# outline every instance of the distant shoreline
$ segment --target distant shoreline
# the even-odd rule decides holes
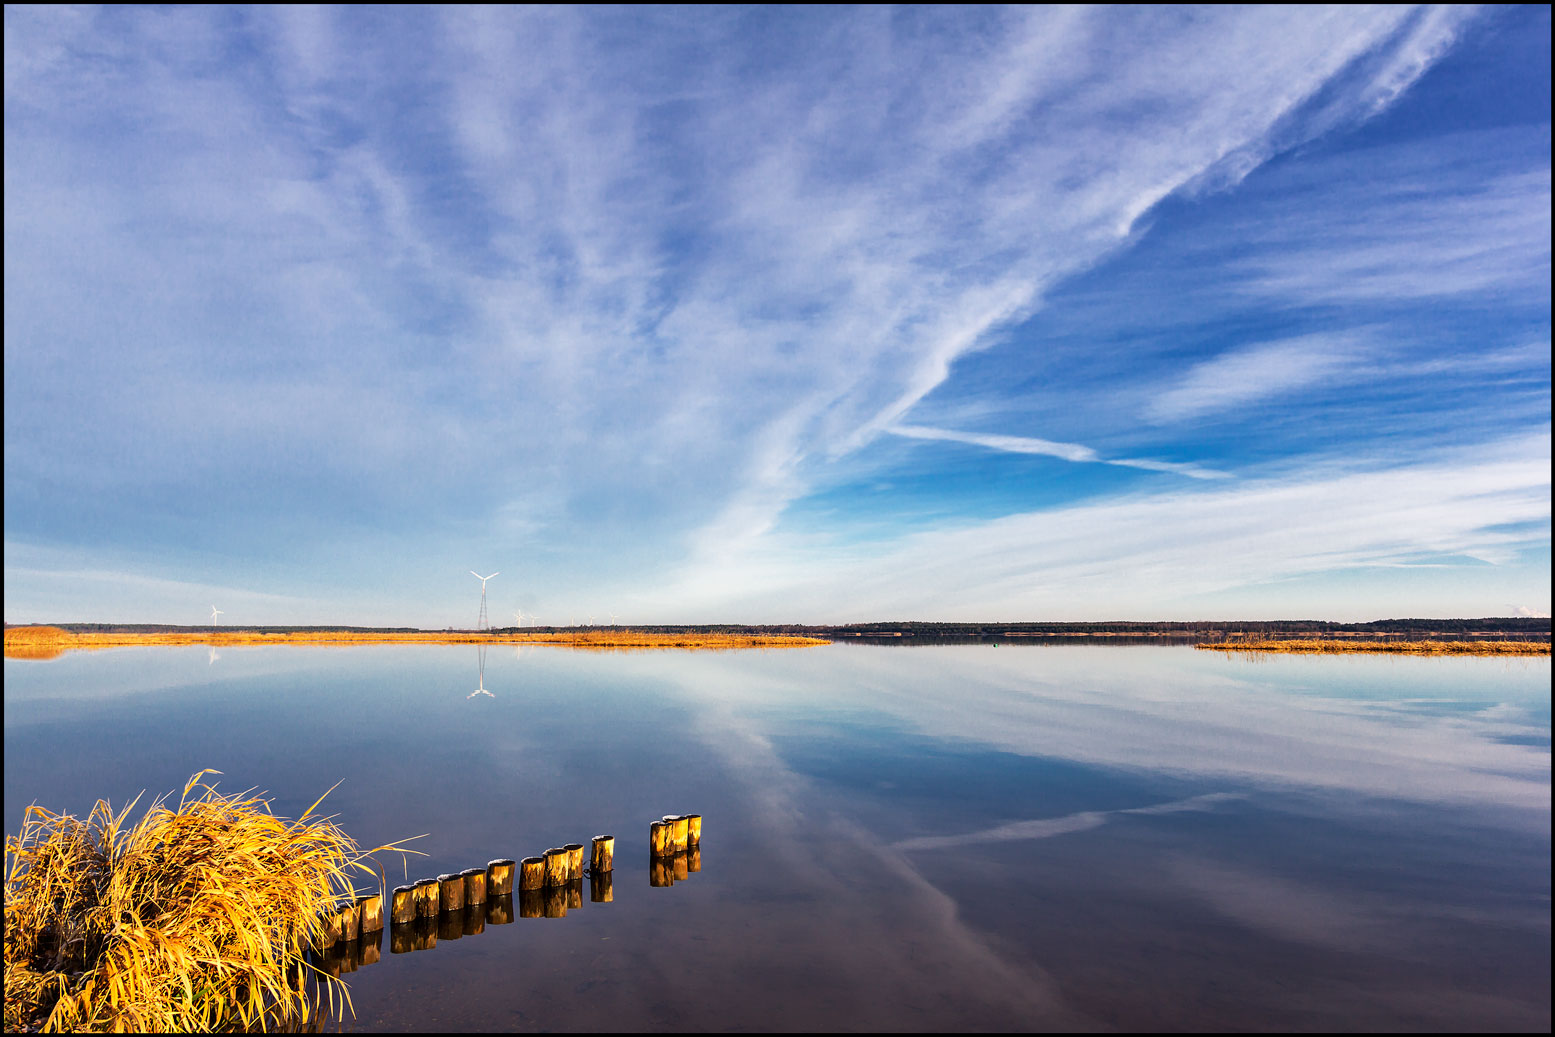
[[[1195,648],[1231,652],[1293,654],[1347,654],[1370,653],[1424,655],[1536,656],[1552,654],[1549,641],[1375,641],[1305,640],[1261,640],[1254,641],[1198,643]]]
[[[6,625],[5,656],[12,658],[51,659],[71,650],[206,644],[211,646],[421,644],[543,644],[582,649],[727,649],[806,646],[829,643],[891,645],[1013,644],[1171,644],[1235,650],[1299,652],[1387,651],[1420,654],[1549,654],[1550,619],[1509,617],[1468,619],[1401,619],[1349,624],[1320,621],[1123,621],[1080,623],[877,622],[840,625],[633,625],[499,628],[488,631],[326,626],[195,627],[164,624],[77,623]],[[1406,647],[1417,644],[1437,646],[1472,642],[1526,647],[1467,650]]]
[[[287,645],[340,646],[379,644],[442,644],[510,645],[543,644],[586,649],[720,649],[798,647],[830,643],[822,638],[759,635],[654,633],[629,630],[588,629],[570,632],[518,632],[310,630],[306,631],[202,630],[147,632],[102,631],[78,632],[47,626],[7,627],[4,634],[4,655],[9,658],[48,659],[69,651],[132,647],[208,645],[213,647]]]

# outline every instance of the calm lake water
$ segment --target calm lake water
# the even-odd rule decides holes
[[[368,846],[425,832],[410,880],[614,833],[617,859],[610,904],[582,899],[563,919],[520,919],[400,954],[385,933],[379,959],[347,975],[360,1030],[1550,1029],[1551,674],[1549,658],[1232,657],[1180,647],[839,645],[793,651],[586,653],[558,648],[490,648],[481,680],[475,647],[129,649],[5,663],[5,817],[14,834],[28,802],[84,814],[95,800],[177,789],[198,768],[219,768],[223,790],[269,789],[278,812],[294,816],[341,778],[329,802],[343,827]],[[700,870],[666,888],[649,885],[648,822],[683,811],[705,816]],[[387,858],[391,887],[407,876]]]

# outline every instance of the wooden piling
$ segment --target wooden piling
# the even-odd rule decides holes
[[[702,818],[700,814],[689,814],[685,816],[688,822],[688,850],[699,845],[701,837],[702,823]]]
[[[437,877],[439,888],[439,913],[458,912],[462,910],[465,902],[465,884],[462,874],[443,873]]]
[[[417,914],[415,886],[399,886],[393,890],[392,899],[391,922],[395,925],[403,925],[413,921]]]
[[[541,887],[531,889],[521,889],[518,895],[518,917],[526,919],[543,917],[544,901],[544,891]]]
[[[383,927],[383,899],[381,893],[374,893],[365,894],[357,899],[357,907],[360,919],[360,930],[363,934],[380,931]]]
[[[592,844],[590,872],[594,876],[610,872],[613,867],[613,849],[614,837],[609,835],[601,835],[593,837]]]
[[[317,934],[314,941],[314,949],[320,952],[329,951],[339,940],[339,923],[338,916],[332,911],[321,911],[318,917],[318,923]]]
[[[566,849],[558,847],[554,847],[545,851],[545,884],[546,888],[563,886],[568,879],[568,863],[569,855]]]
[[[415,884],[417,903],[417,917],[435,919],[440,912],[440,885],[437,879],[421,879]]]
[[[514,895],[510,893],[499,896],[492,896],[488,898],[485,907],[486,924],[497,925],[511,924],[514,919]]]
[[[348,943],[356,940],[359,935],[359,915],[354,899],[338,906],[336,912],[338,931],[341,940]]]
[[[594,872],[590,877],[590,902],[595,903],[613,903],[613,879],[611,871]]]
[[[486,885],[487,873],[485,869],[479,868],[464,869],[460,874],[464,883],[464,902],[465,906],[476,905],[483,905],[487,897],[487,889]]]
[[[520,878],[519,885],[520,891],[542,889],[545,884],[545,859],[541,857],[525,857],[520,864]]]
[[[515,865],[515,861],[511,859],[499,859],[488,862],[487,869],[486,892],[488,897],[500,897],[512,893]]]
[[[672,826],[662,821],[653,821],[650,826],[650,854],[656,858],[665,856],[671,852],[670,846],[672,834]]]
[[[564,848],[568,855],[568,881],[581,880],[583,872],[583,844],[565,844]]]
[[[682,853],[687,850],[689,843],[689,819],[680,815],[666,816],[664,820],[672,825],[672,853]]]

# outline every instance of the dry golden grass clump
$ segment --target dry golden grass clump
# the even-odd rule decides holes
[[[337,1015],[349,1003],[343,985],[305,964],[304,953],[323,927],[319,914],[350,892],[352,870],[371,872],[365,853],[328,818],[311,816],[318,802],[294,822],[272,815],[268,801],[250,793],[225,797],[201,780],[210,770],[192,776],[174,810],[158,799],[132,827],[125,824],[134,803],[117,813],[100,800],[86,821],[29,806],[20,836],[5,840],[5,1030],[175,1032],[288,1027],[307,1021],[325,997]]]
[[[1267,640],[1263,641],[1231,641],[1197,644],[1196,648],[1229,651],[1298,654],[1383,653],[1423,655],[1487,655],[1516,656],[1549,655],[1551,650],[1550,642],[1512,641],[1356,641],[1323,640]]]

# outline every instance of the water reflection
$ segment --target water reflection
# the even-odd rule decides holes
[[[267,787],[293,817],[345,774],[328,807],[347,831],[369,846],[426,831],[424,874],[448,873],[520,847],[564,846],[581,831],[624,831],[622,891],[607,873],[578,884],[489,897],[482,914],[391,928],[388,951],[370,970],[368,946],[339,956],[361,1029],[1319,1029],[1548,1029],[1549,1024],[1549,661],[1282,658],[1252,665],[1183,648],[828,648],[802,652],[588,656],[541,648],[524,650],[525,692],[427,724],[428,706],[467,678],[468,648],[266,649],[229,653],[215,672],[200,648],[6,662],[6,808],[13,832],[28,801],[73,811],[173,785],[196,766],[216,766],[234,788]],[[643,847],[642,820],[678,803],[714,816],[717,866],[703,872],[699,851],[649,862],[649,893],[631,876]],[[478,657],[479,692],[487,664],[500,687],[507,654]],[[513,921],[549,917],[568,924],[506,928]]]
[[[487,649],[486,644],[477,644],[478,660],[478,688],[467,696],[467,699],[472,699],[479,695],[483,695],[494,698],[495,696],[484,688],[484,677]]]

